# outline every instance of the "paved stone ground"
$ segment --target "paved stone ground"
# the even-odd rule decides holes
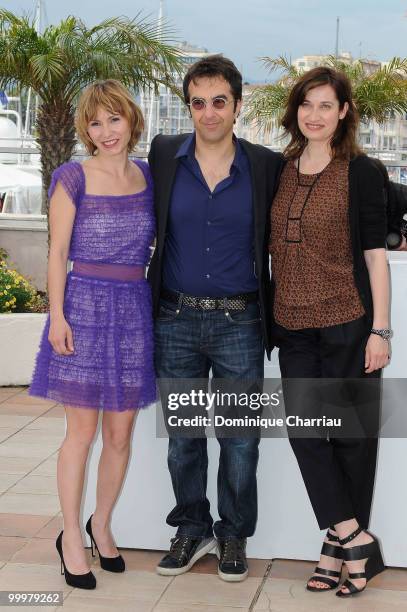
[[[60,574],[60,565],[55,549],[55,539],[62,526],[56,487],[56,457],[64,432],[63,408],[55,403],[29,397],[25,388],[0,388],[0,590],[63,590],[65,604],[61,607],[24,607],[25,610],[60,610],[64,612],[111,611],[119,607],[121,612],[133,611],[138,612],[329,612],[339,610],[343,612],[407,612],[407,570],[389,568],[385,573],[372,580],[364,595],[346,600],[339,600],[333,593],[313,594],[306,591],[304,585],[315,563],[298,561],[249,559],[250,576],[244,583],[228,584],[218,579],[216,558],[210,554],[196,564],[189,574],[173,578],[158,576],[155,572],[155,565],[162,555],[161,551],[121,550],[126,561],[127,571],[123,574],[115,575],[102,571],[96,561],[92,560],[92,569],[96,574],[98,585],[96,591],[88,592],[69,588]],[[15,610],[15,607],[4,607],[0,610]]]

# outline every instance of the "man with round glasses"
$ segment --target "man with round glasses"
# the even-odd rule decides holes
[[[159,381],[197,379],[207,381],[211,370],[213,379],[260,381],[264,374],[264,349],[270,354],[269,314],[270,284],[268,256],[269,212],[283,158],[266,148],[235,137],[233,128],[242,106],[242,76],[232,61],[216,54],[202,59],[190,67],[183,81],[183,92],[194,126],[194,133],[175,136],[158,135],[152,140],[149,161],[154,181],[157,228],[157,244],[149,271],[156,320],[155,343],[156,370]],[[257,518],[257,495],[256,476],[259,437],[219,437],[218,506],[219,520],[213,522],[206,493],[208,457],[204,429],[201,436],[169,436],[168,461],[176,502],[166,521],[177,530],[168,552],[158,564],[157,572],[164,575],[177,575],[188,571],[199,558],[218,547],[219,561],[218,574],[223,580],[237,582],[245,579],[248,574],[246,555],[246,539],[254,534]]]

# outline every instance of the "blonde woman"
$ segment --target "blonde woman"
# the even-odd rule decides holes
[[[50,189],[50,221],[51,239],[48,272],[50,314],[43,335],[30,391],[32,395],[53,399],[65,405],[67,429],[58,460],[58,488],[64,524],[56,544],[67,584],[88,590],[96,587],[96,580],[89,567],[83,546],[79,517],[87,457],[97,428],[99,411],[103,411],[102,426],[103,446],[98,473],[96,508],[85,527],[98,551],[102,568],[114,572],[124,572],[125,564],[115,545],[110,529],[111,514],[120,490],[129,458],[130,438],[137,410],[148,406],[155,400],[150,289],[144,275],[155,230],[151,178],[147,163],[128,159],[129,153],[135,146],[143,129],[143,117],[128,90],[114,79],[94,83],[83,93],[79,101],[76,119],[76,128],[91,157],[82,163],[74,161],[65,163],[54,172]],[[66,276],[67,259],[73,261],[73,270]]]

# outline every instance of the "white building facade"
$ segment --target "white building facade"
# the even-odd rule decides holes
[[[180,97],[171,91],[168,87],[160,86],[158,95],[151,91],[144,91],[140,93],[139,100],[140,106],[145,119],[145,129],[141,139],[141,147],[144,143],[147,149],[153,137],[159,133],[163,134],[172,135],[190,132],[193,130],[188,108]],[[207,49],[193,46],[185,42],[179,46],[182,56],[182,60],[185,66],[185,72],[195,62],[211,54]],[[182,77],[176,76],[176,85],[182,93]]]

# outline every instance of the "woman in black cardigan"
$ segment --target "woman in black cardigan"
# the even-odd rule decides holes
[[[366,436],[356,437],[348,432],[336,435],[333,429],[311,438],[290,435],[290,442],[295,453],[320,529],[329,528],[322,548],[320,561],[307,585],[308,590],[319,592],[339,587],[343,562],[348,566],[349,578],[337,591],[337,596],[348,596],[363,591],[368,580],[384,569],[378,541],[367,531],[372,499],[376,464],[380,370],[388,363],[390,331],[388,327],[389,284],[385,248],[386,224],[382,176],[371,160],[360,152],[356,143],[357,113],[353,103],[350,83],[344,74],[321,66],[305,73],[292,89],[282,123],[291,139],[285,151],[286,162],[281,178],[280,187],[272,206],[270,247],[274,289],[273,312],[273,331],[275,344],[279,347],[279,358],[287,413],[294,416],[311,410],[313,416],[323,416],[316,402],[325,393],[324,410],[345,397],[348,406],[343,418],[365,427]],[[352,391],[351,379],[372,379],[373,386]],[[369,403],[369,423],[363,423],[363,400]],[[356,393],[363,394],[362,403],[356,401]],[[310,379],[321,379],[317,385],[310,384]]]

